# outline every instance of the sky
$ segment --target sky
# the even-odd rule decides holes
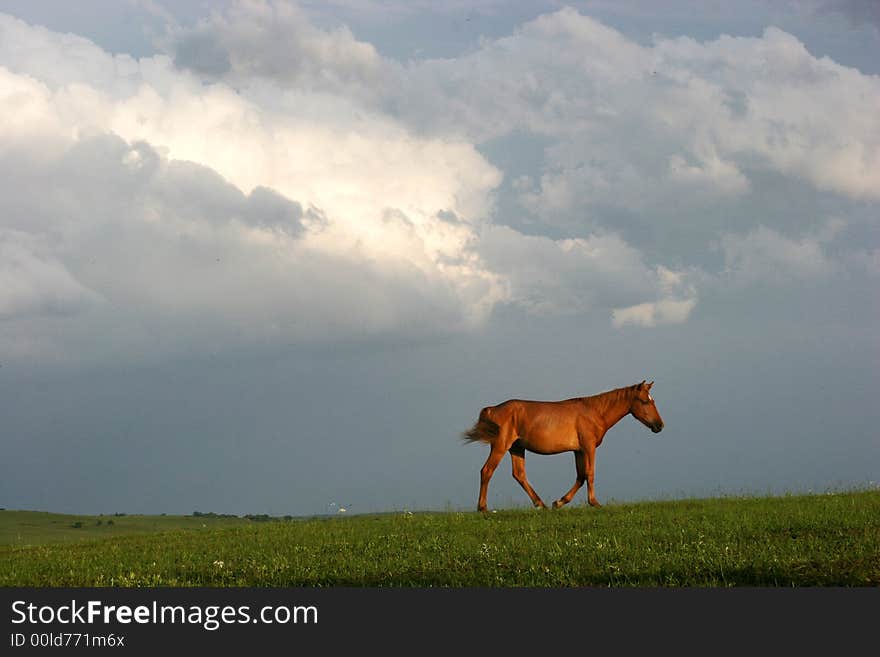
[[[666,428],[656,436],[630,416],[611,429],[596,455],[595,493],[602,503],[731,495],[818,493],[878,486],[880,466],[878,383],[880,248],[880,11],[874,2],[815,0],[715,2],[451,0],[443,3],[393,0],[172,2],[165,0],[0,1],[0,507],[72,513],[215,513],[289,515],[475,509],[486,446],[460,441],[483,407],[512,398],[553,400],[590,395],[648,380]],[[572,454],[526,456],[528,478],[545,501],[559,498],[576,479]],[[488,489],[492,509],[529,506],[504,459]]]

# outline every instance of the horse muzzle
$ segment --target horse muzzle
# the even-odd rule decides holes
[[[650,427],[653,433],[657,433],[661,432],[664,426],[663,422],[659,422],[651,425]]]

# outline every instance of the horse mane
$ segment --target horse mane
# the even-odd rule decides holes
[[[579,398],[589,405],[602,406],[606,408],[622,400],[631,398],[635,393],[638,384],[633,385],[606,391],[595,395]]]

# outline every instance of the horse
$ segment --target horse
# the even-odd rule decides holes
[[[549,455],[570,451],[574,453],[577,476],[574,484],[568,492],[552,504],[554,510],[568,504],[586,481],[589,504],[594,507],[602,506],[595,497],[594,484],[595,450],[602,442],[607,431],[629,413],[654,432],[659,433],[665,425],[649,392],[654,382],[647,383],[645,379],[641,383],[608,391],[592,396],[573,398],[560,401],[536,401],[513,399],[482,409],[474,426],[461,435],[466,443],[481,442],[489,444],[490,453],[480,472],[478,511],[486,512],[488,484],[496,468],[506,453],[510,452],[513,477],[525,491],[536,508],[547,509],[546,505],[528,482],[525,469],[525,451]]]

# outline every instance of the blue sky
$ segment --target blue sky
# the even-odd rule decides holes
[[[809,1],[734,4],[609,2],[272,2],[176,3],[148,0],[127,2],[0,2],[0,103],[6,120],[0,129],[0,410],[4,419],[0,506],[81,512],[312,514],[345,505],[355,511],[474,508],[485,447],[458,441],[481,407],[511,398],[558,399],[592,394],[649,379],[667,428],[656,437],[627,417],[611,431],[597,454],[596,487],[600,501],[833,489],[876,485],[880,468],[876,375],[880,249],[880,18],[872,3]],[[556,499],[575,479],[571,455],[527,457],[528,476],[544,499]],[[490,507],[527,505],[505,461],[489,486]]]

